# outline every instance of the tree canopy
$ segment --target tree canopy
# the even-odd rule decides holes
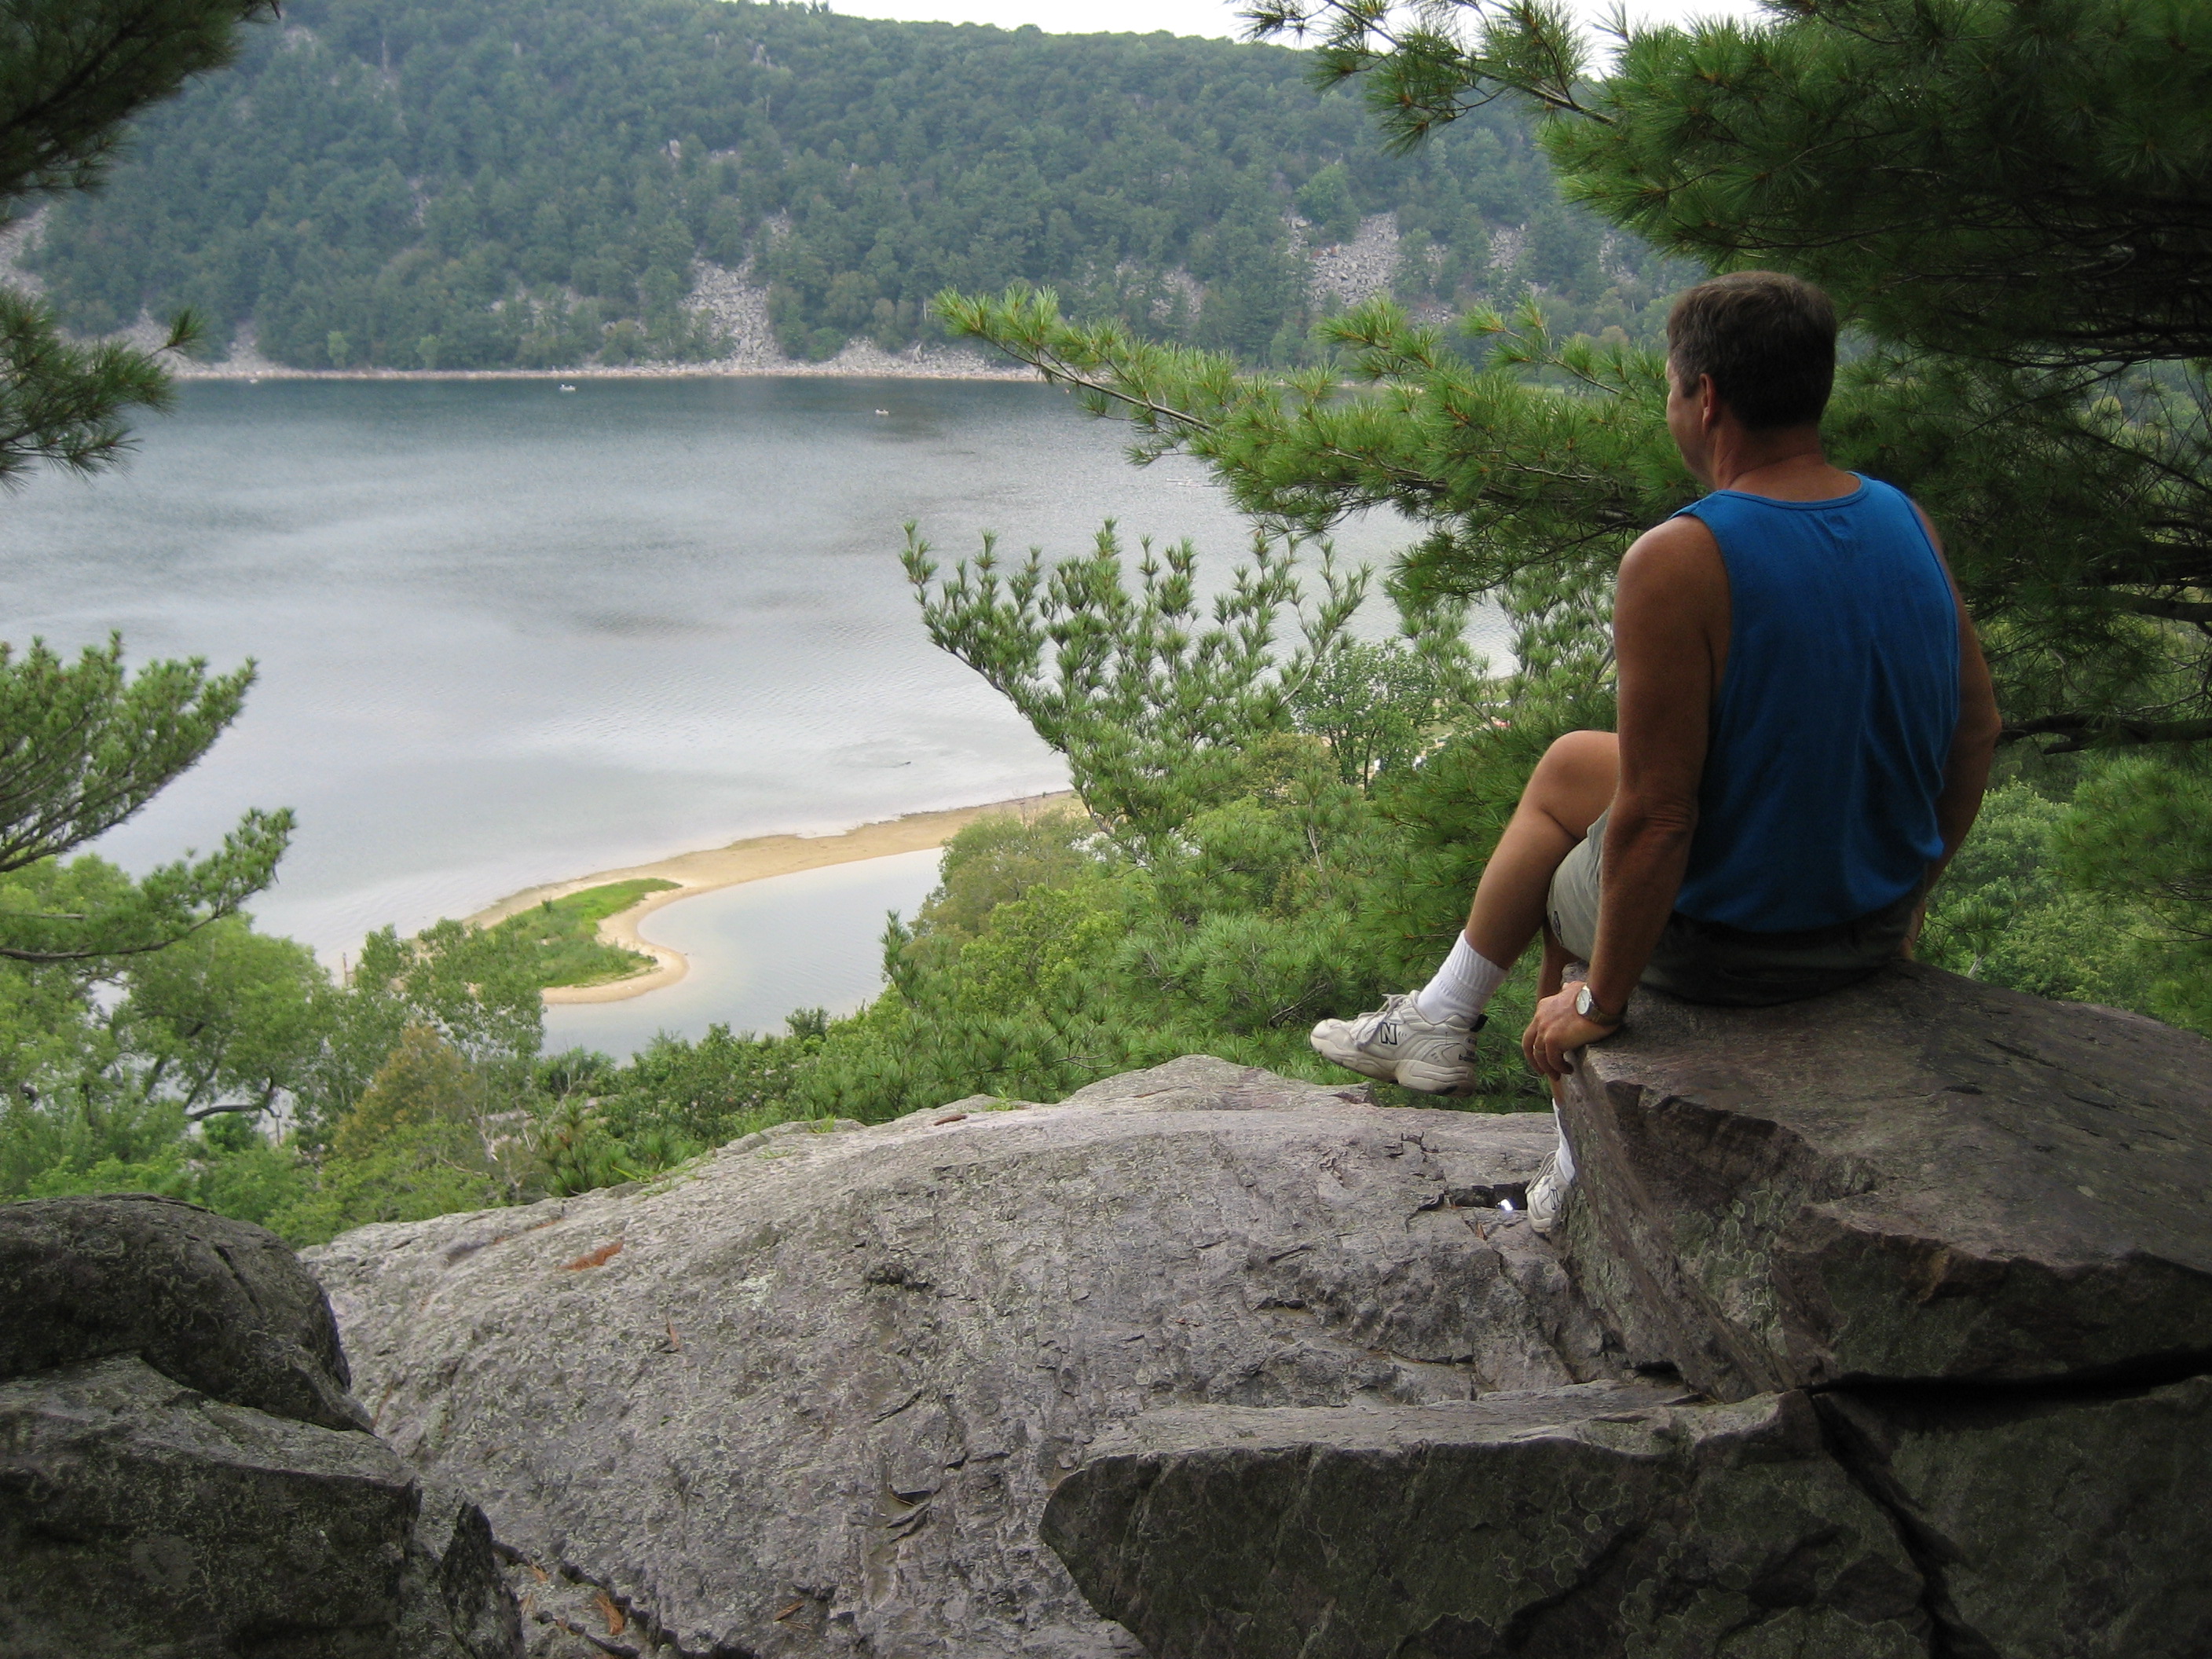
[[[127,117],[175,93],[188,78],[228,64],[239,48],[241,22],[275,14],[276,0],[17,0],[0,14],[0,229],[45,201],[97,187],[110,173]],[[64,337],[48,308],[17,292],[0,290],[0,486],[43,461],[87,472],[112,462],[125,442],[128,410],[167,406],[167,379],[155,357],[121,343],[80,346]],[[197,331],[189,316],[180,313],[170,326],[169,346],[187,344]]]
[[[1725,22],[1630,35],[1616,74],[1592,82],[1565,15],[1534,0],[1486,14],[1470,3],[1417,7],[1410,28],[1377,0],[1261,7],[1261,29],[1322,31],[1322,79],[1359,76],[1396,140],[1421,141],[1506,94],[1545,111],[1542,139],[1568,194],[1671,250],[1723,267],[1765,264],[1810,274],[1832,288],[1859,339],[1826,426],[1838,459],[1908,488],[1934,513],[1995,654],[2012,733],[2067,746],[2212,738],[2212,562],[2205,397],[2189,286],[2154,283],[2126,327],[2084,263],[2096,248],[2123,265],[2189,258],[2212,188],[2200,101],[2166,95],[2200,62],[2203,16],[2153,3],[1808,0],[1753,27]],[[1182,447],[1208,459],[1249,510],[1315,531],[1353,507],[1387,502],[1428,532],[1401,578],[1406,592],[1486,592],[1515,581],[1538,611],[1602,590],[1625,539],[1693,495],[1663,433],[1662,362],[1652,350],[1558,341],[1537,315],[1475,319],[1495,347],[1480,368],[1386,304],[1325,326],[1374,392],[1347,402],[1326,384],[1239,375],[1224,360],[1064,318],[1034,294],[992,302],[948,295],[945,315],[1135,420],[1149,448]],[[2058,108],[2081,106],[2019,152],[2003,112]],[[2035,46],[2077,34],[2100,41],[2084,93],[2075,64]],[[1878,82],[1911,119],[1902,134],[1847,91]],[[2130,72],[2160,88],[2140,101],[2123,94]],[[1938,94],[1978,74],[1990,82],[1972,97]],[[1972,204],[1934,228],[1940,203]]]

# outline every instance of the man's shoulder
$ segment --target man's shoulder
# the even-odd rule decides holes
[[[1686,641],[1692,638],[1717,639],[1725,635],[1729,608],[1729,586],[1725,562],[1710,530],[1692,516],[1669,520],[1641,535],[1623,558],[1615,588],[1614,620],[1616,647],[1625,652],[1638,639]]]
[[[1725,587],[1726,570],[1717,540],[1710,528],[1692,514],[1676,514],[1643,533],[1629,548],[1620,569],[1623,586],[1636,586],[1655,584],[1673,588],[1686,584],[1704,585],[1717,580]]]

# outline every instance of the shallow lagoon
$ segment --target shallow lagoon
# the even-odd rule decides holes
[[[696,1036],[717,1021],[739,1031],[781,1032],[791,1011],[815,1006],[848,1013],[873,996],[882,987],[880,939],[890,909],[910,920],[936,883],[939,854],[927,850],[837,866],[721,889],[657,910],[644,918],[641,930],[647,938],[684,952],[690,967],[685,977],[672,987],[618,1002],[556,1006],[546,1010],[546,1042],[549,1052],[578,1046],[622,1055],[643,1047],[661,1030]]]

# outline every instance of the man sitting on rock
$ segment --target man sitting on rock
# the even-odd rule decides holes
[[[1909,951],[1928,886],[1960,846],[1979,808],[2000,725],[1986,665],[1927,517],[1894,487],[1834,468],[1823,455],[1818,424],[1833,383],[1837,320],[1825,294],[1790,276],[1751,271],[1707,281],[1680,295],[1669,315],[1668,425],[1686,465],[1711,492],[1637,539],[1619,569],[1614,618],[1619,732],[1572,732],[1550,745],[1481,877],[1464,932],[1430,984],[1355,1019],[1322,1021],[1310,1039],[1322,1055],[1364,1074],[1434,1093],[1463,1092],[1473,1081],[1472,1040],[1494,989],[1540,930],[1545,940],[1540,1002],[1522,1042],[1529,1064],[1558,1088],[1571,1051],[1618,1030],[1638,982],[1696,1002],[1753,1007],[1810,997],[1853,983]],[[1565,1136],[1528,1194],[1531,1223],[1548,1233],[1575,1168]]]

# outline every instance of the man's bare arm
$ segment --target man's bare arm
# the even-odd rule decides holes
[[[2002,726],[1991,678],[1974,625],[1943,556],[1941,539],[1924,512],[1919,516],[1943,565],[1956,609],[1960,637],[1960,712],[1948,759],[1943,788],[1936,802],[1938,824],[1944,845],[1942,855],[1928,873],[1930,884],[1952,860],[1975,823],[1982,803]]]
[[[1619,684],[1620,780],[1607,825],[1597,941],[1589,987],[1601,1007],[1625,1008],[1671,915],[1696,827],[1698,791],[1708,744],[1711,707],[1725,658],[1729,629],[1729,592],[1724,564],[1710,532],[1697,520],[1676,518],[1641,537],[1623,562],[1616,592],[1614,629]],[[1563,1074],[1565,1052],[1605,1032],[1572,1012],[1571,989],[1540,1004],[1523,1047],[1533,1065],[1548,1077]]]
[[[1709,529],[1694,519],[1672,520],[1638,541],[1621,567],[1615,610],[1620,775],[1604,849],[1605,881],[1589,988],[1602,1007],[1626,1006],[1671,915],[1697,824],[1699,788],[1709,743],[1711,713],[1729,635],[1729,591],[1724,564]]]

